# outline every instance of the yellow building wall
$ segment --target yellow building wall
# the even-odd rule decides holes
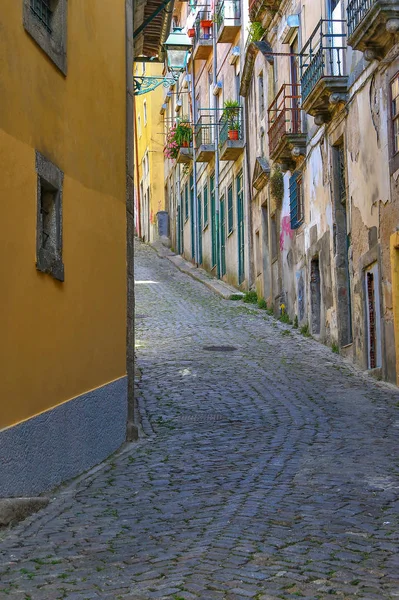
[[[125,0],[88,0],[68,3],[67,78],[63,76],[22,27],[22,1],[2,0],[0,19],[0,244],[1,314],[0,339],[0,427],[9,426],[122,376],[125,372],[126,257],[125,248],[126,225],[125,216]],[[39,151],[64,171],[63,208],[63,260],[65,268],[65,282],[61,283],[35,269],[36,249],[37,174],[35,170],[35,150]]]
[[[390,251],[392,275],[392,298],[394,318],[395,343],[396,351],[396,367],[397,383],[399,386],[399,232],[395,232],[390,239]]]
[[[156,213],[161,210],[165,210],[164,185],[164,159],[163,150],[165,142],[163,131],[163,119],[160,113],[161,108],[165,95],[166,89],[161,85],[151,92],[141,95],[135,97],[136,109],[136,115],[141,117],[141,137],[138,136],[138,149],[139,179],[141,180],[143,176],[142,162],[146,151],[148,149],[150,178],[149,182],[150,196],[150,217],[152,225],[156,225]],[[145,71],[144,76],[163,76],[163,64],[147,64]],[[144,101],[147,105],[147,125],[144,125]],[[142,74],[142,64],[135,65],[137,74]]]

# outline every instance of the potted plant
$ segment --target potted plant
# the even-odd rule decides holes
[[[177,124],[175,132],[175,141],[179,147],[189,147],[192,139],[192,128],[190,124],[187,119],[181,119]]]
[[[222,118],[223,122],[227,123],[228,133],[228,138],[234,140],[238,140],[240,127],[239,117],[240,111],[240,103],[236,100],[226,100],[224,103],[224,108]]]
[[[208,14],[204,12],[201,16],[200,21],[200,25],[203,31],[203,38],[206,39],[210,39],[210,30],[212,26],[212,19],[210,19]]]
[[[240,125],[239,121],[236,121],[229,123],[228,130],[228,138],[231,140],[237,140],[239,139],[239,135]]]

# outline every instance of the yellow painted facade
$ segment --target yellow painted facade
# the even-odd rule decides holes
[[[12,425],[125,375],[126,365],[126,226],[125,124],[126,104],[125,63],[125,0],[86,0],[82,2],[68,2],[67,49],[68,72],[66,78],[23,28],[22,0],[3,0],[0,17],[0,242],[1,314],[0,339],[0,428]],[[62,283],[36,270],[37,174],[35,170],[35,153],[36,149],[64,172],[63,201],[63,257],[66,279]]]
[[[156,235],[156,213],[165,209],[164,178],[164,158],[163,154],[164,142],[164,130],[163,119],[160,113],[160,109],[166,92],[165,88],[161,85],[151,92],[141,95],[135,96],[135,117],[137,148],[137,155],[135,181],[140,187],[141,236],[147,241],[153,241]],[[134,70],[136,75],[153,76],[163,76],[163,64],[147,64],[144,73],[142,64],[137,63]],[[148,159],[148,169],[144,166]]]
[[[395,341],[396,353],[396,365],[397,383],[399,386],[399,232],[392,234],[390,240],[390,252],[392,275],[392,299],[394,318]]]

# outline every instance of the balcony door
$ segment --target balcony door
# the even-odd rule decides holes
[[[344,16],[345,18],[344,4],[344,0],[328,0],[328,17],[329,21],[328,26],[328,47],[326,59],[327,59],[327,74],[333,76],[342,76],[345,74],[344,61],[344,53],[343,51],[345,39]]]
[[[292,128],[291,129],[292,133],[298,133],[300,130],[300,90],[299,83],[298,60],[298,38],[297,36],[290,46],[290,67],[291,89]]]

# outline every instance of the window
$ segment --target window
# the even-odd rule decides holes
[[[209,212],[208,199],[208,185],[206,182],[203,189],[203,196],[204,208],[203,213],[204,229],[208,224],[208,217]]]
[[[23,0],[23,25],[28,34],[29,34],[63,74],[67,75],[67,42],[66,38],[67,28],[67,0]]]
[[[264,112],[265,105],[264,94],[264,81],[263,72],[261,72],[258,77],[258,83],[259,103],[259,113],[261,117],[263,116]]]
[[[304,216],[303,201],[303,190],[302,173],[297,171],[292,174],[289,184],[290,194],[290,213],[291,229],[295,229],[299,228],[303,221]]]
[[[147,104],[145,100],[144,99],[143,106],[143,116],[144,126],[148,125],[147,124]]]
[[[62,260],[62,210],[63,172],[40,153],[36,151],[37,193],[37,220],[36,243],[36,266],[38,270],[49,274],[59,281],[64,281],[64,266]]]
[[[232,233],[234,224],[233,217],[233,187],[231,183],[228,188],[227,197],[227,208],[228,216],[227,214],[228,220],[228,234]]]
[[[393,154],[399,153],[399,72],[395,77],[391,83],[391,97],[392,101],[391,106],[392,129],[393,149]]]
[[[141,117],[142,116],[138,115],[137,120],[137,127],[138,131],[138,135],[140,138],[142,134],[141,123]]]

